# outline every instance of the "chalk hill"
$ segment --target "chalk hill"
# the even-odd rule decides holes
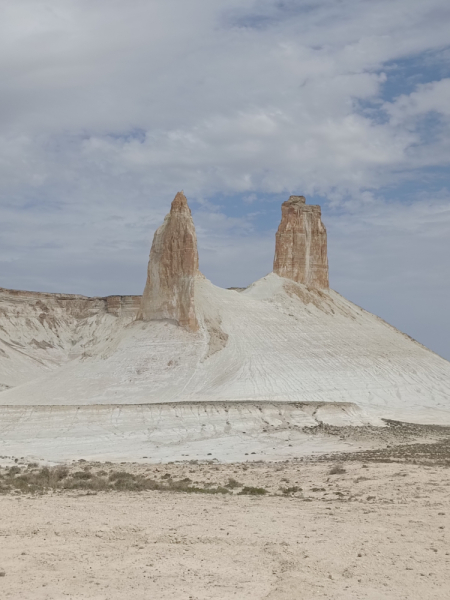
[[[328,265],[326,251],[326,230],[321,221],[320,208],[306,205],[302,197],[291,197],[283,206],[282,222],[277,234],[274,272],[241,291],[217,288],[199,272],[195,230],[185,196],[179,192],[162,227],[155,234],[144,295],[97,298],[0,290],[0,301],[0,404],[4,410],[3,422],[14,428],[26,409],[32,423],[48,419],[50,408],[60,427],[76,412],[78,422],[97,422],[100,429],[120,414],[116,426],[137,433],[136,414],[152,434],[206,439],[208,433],[221,439],[247,421],[247,428],[260,433],[283,422],[300,427],[325,422],[339,424],[382,424],[382,417],[429,423],[450,423],[450,363],[328,288]],[[76,443],[77,435],[73,432],[66,434]]]

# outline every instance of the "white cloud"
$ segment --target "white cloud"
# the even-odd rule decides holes
[[[369,236],[365,219],[370,214],[380,231],[389,226],[386,217],[377,222],[375,206],[390,214],[399,245],[416,246],[413,237],[402,228],[421,206],[423,220],[435,210],[418,197],[411,206],[388,205],[380,190],[417,178],[419,168],[446,166],[450,160],[449,123],[449,79],[419,85],[389,102],[382,102],[383,85],[396,74],[386,66],[393,61],[438,53],[440,62],[445,64],[450,11],[446,0],[326,0],[310,1],[192,0],[114,2],[110,0],[6,0],[0,28],[0,282],[2,286],[59,289],[89,293],[139,292],[151,236],[177,189],[184,189],[194,204],[205,270],[220,284],[246,283],[270,269],[277,215],[271,213],[263,228],[249,213],[261,210],[261,196],[293,192],[319,194]],[[384,257],[384,247],[394,247],[395,233],[389,243],[368,248],[364,236],[350,250],[380,278],[393,266]],[[436,247],[437,264],[443,267],[440,220],[430,224],[430,249]],[[331,268],[340,274],[349,257],[332,242]],[[226,198],[242,194],[242,211],[230,218]],[[329,235],[345,247],[345,236],[338,234],[341,221],[332,218]],[[433,114],[440,122],[433,135],[424,130],[423,121]],[[427,278],[428,266],[418,261]],[[221,194],[221,207],[214,198]]]
[[[448,260],[450,233],[450,195],[448,191],[434,194],[425,194],[414,195],[414,201],[408,204],[390,203],[379,198],[344,213],[332,213],[328,215],[331,285],[340,292],[368,310],[374,312],[446,357],[450,357],[448,344],[449,334],[448,305],[450,273],[450,264]]]
[[[397,124],[412,117],[420,116],[429,112],[436,112],[446,116],[450,116],[450,78],[446,78],[441,80],[426,84],[418,85],[416,90],[408,95],[404,94],[400,95],[394,102],[385,104],[384,109],[390,114],[393,124]]]

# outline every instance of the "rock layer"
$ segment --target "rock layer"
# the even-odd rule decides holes
[[[23,384],[56,369],[81,356],[91,356],[99,352],[106,339],[110,339],[117,331],[134,321],[141,302],[141,296],[88,297],[87,296],[0,289],[0,391]]]
[[[146,321],[169,319],[175,321],[181,326],[191,331],[197,331],[199,327],[194,306],[194,284],[195,278],[198,273],[198,257],[196,233],[189,206],[183,192],[178,192],[173,200],[170,212],[165,218],[164,222],[155,233],[150,253],[147,280],[142,299],[138,319]]]
[[[282,204],[282,218],[276,236],[276,244],[273,271],[280,276],[311,287],[321,289],[329,289],[327,250],[327,238],[326,229],[322,222],[320,205],[306,205],[304,196],[290,196],[289,200]]]

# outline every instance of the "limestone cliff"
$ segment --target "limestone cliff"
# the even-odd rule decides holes
[[[87,297],[76,295],[9,290],[0,288],[0,391],[20,385],[58,368],[70,361],[82,356],[95,355],[100,352],[106,340],[110,340],[124,327],[134,321],[140,305],[141,296],[131,296]]]
[[[280,276],[314,288],[325,289],[329,288],[327,250],[327,238],[326,229],[321,220],[321,211],[320,206],[306,205],[304,196],[291,196],[288,200],[282,204],[282,218],[276,236],[276,244],[273,271]]]
[[[164,222],[155,233],[150,253],[147,280],[142,299],[138,319],[146,321],[167,319],[176,321],[179,325],[191,331],[198,331],[198,323],[194,306],[194,283],[195,277],[198,273],[198,256],[196,234],[189,206],[183,192],[178,192],[173,200],[170,212],[165,218]]]

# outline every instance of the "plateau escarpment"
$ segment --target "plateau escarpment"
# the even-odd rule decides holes
[[[140,302],[141,296],[128,296],[88,297],[77,295],[9,290],[0,288],[0,390],[14,387],[38,377],[61,366],[69,361],[96,351],[113,332],[134,320]]]

